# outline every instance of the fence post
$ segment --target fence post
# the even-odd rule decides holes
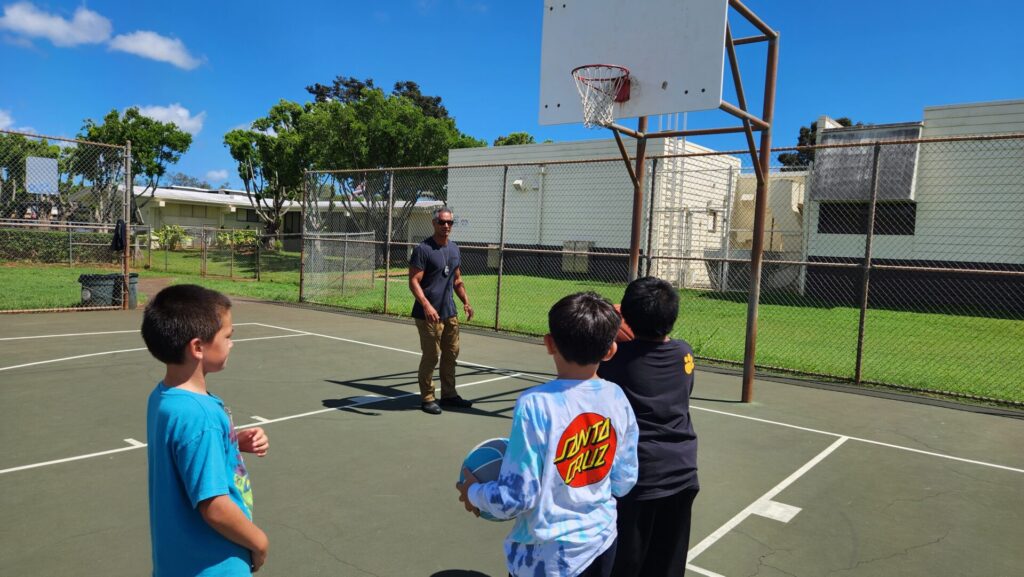
[[[872,255],[872,247],[875,223],[877,196],[879,184],[879,161],[881,145],[877,142],[874,146],[872,165],[871,192],[868,219],[868,226],[866,234],[865,252],[863,270],[861,303],[859,318],[856,356],[855,375],[854,380],[857,385],[861,384],[862,376],[863,349],[866,315],[868,304]]]
[[[304,290],[305,249],[306,241],[305,236],[307,224],[306,215],[306,208],[308,200],[308,191],[310,184],[310,173],[304,171],[304,183],[302,193],[302,201],[300,206],[300,278],[298,302],[304,302]],[[262,241],[262,235],[257,233],[258,243]]]
[[[649,197],[648,224],[646,250],[646,276],[650,276],[652,268],[652,249],[653,225],[655,216],[656,190],[658,159],[656,158],[652,160],[651,179],[651,188]]]
[[[130,224],[130,210],[131,200],[133,196],[132,181],[131,141],[127,140],[125,147],[125,193],[122,200],[122,219],[124,223],[124,248],[122,258],[122,270],[123,274],[122,285],[122,310],[127,310],[129,305],[130,275],[129,257],[131,250],[132,228]]]
[[[234,242],[234,236],[233,231],[227,231],[229,242],[229,278],[233,278],[233,269],[235,249]]]
[[[73,249],[72,226],[67,224],[68,240],[68,261],[69,267],[73,267]]]
[[[729,264],[729,260],[731,257],[731,238],[730,240],[733,197],[734,171],[730,166],[728,173],[727,189],[723,231],[724,260],[721,268],[720,291],[724,292],[728,292]]]
[[[342,265],[341,288],[341,295],[344,299],[346,291],[347,264],[348,246],[348,238],[346,235],[343,239],[343,258]],[[385,291],[386,289],[386,282],[385,284]]]
[[[389,281],[391,254],[391,243],[394,203],[394,172],[392,171],[389,176],[388,197],[388,209],[386,230],[385,249],[384,293],[384,307],[383,312],[387,314],[389,307]]]
[[[505,237],[506,210],[508,165],[505,165],[503,172],[503,176],[501,206],[499,232],[498,263],[495,312],[494,329],[498,331],[500,323],[501,289],[502,290]]]

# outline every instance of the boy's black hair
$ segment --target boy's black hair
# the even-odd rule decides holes
[[[637,338],[647,340],[660,340],[671,333],[678,315],[679,307],[679,294],[667,281],[654,277],[643,277],[635,280],[627,286],[620,308],[623,317]]]
[[[192,339],[198,338],[203,342],[210,342],[222,326],[222,315],[231,308],[231,302],[224,294],[195,285],[183,284],[168,287],[159,292],[146,307],[141,330],[147,348],[155,358],[167,364],[181,364],[184,360],[186,347]]]
[[[549,311],[549,331],[561,356],[570,362],[581,365],[597,364],[602,360],[612,345],[621,323],[619,316],[610,302],[594,292],[582,292],[567,296],[558,301]]]

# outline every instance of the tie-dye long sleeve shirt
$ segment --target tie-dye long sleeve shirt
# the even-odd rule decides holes
[[[555,380],[528,390],[517,399],[509,442],[498,481],[473,485],[467,494],[473,505],[499,519],[517,519],[505,542],[508,571],[515,576],[575,577],[614,542],[617,535],[615,496],[624,496],[635,485],[638,476],[637,445],[639,433],[636,418],[625,395],[618,385],[601,379],[584,380]]]

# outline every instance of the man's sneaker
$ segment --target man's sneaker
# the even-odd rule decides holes
[[[446,398],[442,397],[440,400],[440,405],[445,407],[462,408],[469,408],[473,405],[472,401],[467,400],[457,395],[455,396]]]
[[[426,413],[434,415],[438,415],[442,413],[442,409],[437,402],[432,401],[428,402],[421,403],[421,410]]]

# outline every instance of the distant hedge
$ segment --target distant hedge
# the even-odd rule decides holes
[[[115,253],[109,249],[112,238],[112,233],[77,232],[73,230],[70,234],[66,231],[33,230],[19,229],[0,229],[0,260],[11,261],[22,261],[44,263],[65,263],[69,261],[69,242],[73,262],[94,262],[99,263],[118,262],[121,253]]]

